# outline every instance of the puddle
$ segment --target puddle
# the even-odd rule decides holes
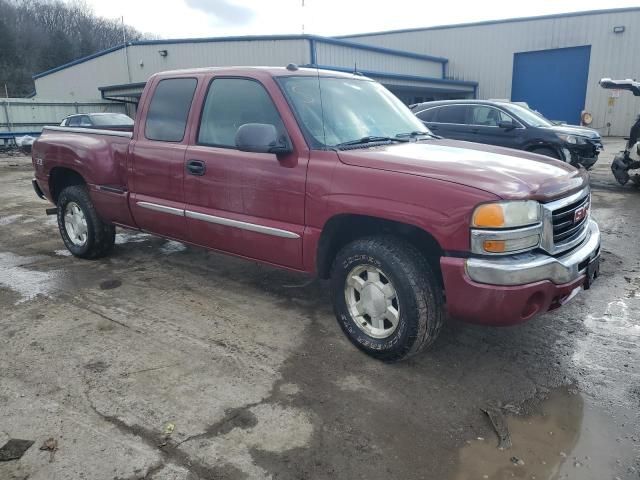
[[[55,291],[58,279],[60,276],[60,271],[56,270],[50,271],[43,271],[33,270],[27,267],[41,259],[41,257],[25,257],[5,252],[0,254],[0,271],[2,271],[2,275],[0,275],[0,285],[17,293],[20,297],[16,304],[24,303],[33,299],[40,295],[48,296]]]
[[[497,480],[516,479],[539,480],[592,480],[616,479],[623,480],[636,478],[633,431],[623,420],[615,418],[595,407],[583,395],[562,389],[552,393],[542,405],[540,413],[526,417],[506,417],[513,444],[512,448],[503,450],[497,448],[497,437],[493,435],[484,439],[474,439],[460,450],[457,472],[451,477],[456,480],[474,480],[478,479]]]

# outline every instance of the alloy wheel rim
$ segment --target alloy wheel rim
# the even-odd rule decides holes
[[[84,213],[77,203],[73,202],[69,202],[65,207],[64,216],[64,225],[67,235],[73,244],[80,247],[86,244],[88,237],[88,226]]]
[[[383,339],[393,334],[398,327],[400,315],[399,301],[396,289],[387,275],[380,268],[370,265],[359,265],[352,269],[347,276],[344,289],[346,303],[350,314],[358,328],[372,338]]]

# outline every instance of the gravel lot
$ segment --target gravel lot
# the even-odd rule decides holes
[[[640,188],[617,186],[607,165],[624,142],[611,138],[592,176],[594,215],[603,230],[603,274],[590,291],[582,293],[566,307],[521,326],[501,329],[472,326],[450,321],[432,349],[407,363],[388,365],[370,359],[352,347],[341,332],[331,312],[326,283],[136,232],[120,230],[114,255],[100,261],[85,261],[69,256],[60,239],[54,217],[44,216],[47,205],[32,193],[30,160],[16,157],[0,159],[0,444],[15,438],[35,441],[20,460],[0,462],[0,479],[153,479],[157,480],[216,479],[551,479],[639,479],[640,461]],[[512,449],[497,450],[498,439],[483,408],[502,406],[513,443]],[[52,437],[48,451],[39,448]]]

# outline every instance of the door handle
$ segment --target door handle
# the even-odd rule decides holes
[[[195,160],[188,160],[186,166],[187,170],[191,175],[200,176],[204,175],[206,171],[206,165],[203,161]]]

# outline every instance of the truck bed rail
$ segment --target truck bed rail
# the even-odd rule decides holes
[[[73,127],[53,126],[43,126],[43,132],[46,130],[66,132],[73,133],[94,134],[115,136],[127,138],[132,139],[132,132],[102,129],[86,128]]]

